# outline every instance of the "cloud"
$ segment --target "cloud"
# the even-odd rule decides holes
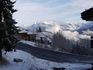
[[[66,31],[62,31],[62,33],[64,36],[65,38],[66,36],[66,39],[77,41],[79,40],[78,35],[79,37],[79,33],[75,31],[76,32]]]
[[[69,31],[62,31],[62,35],[68,40],[72,43],[75,44],[77,44],[73,47],[77,46],[78,43],[79,46],[90,47],[90,38],[91,40],[90,36],[86,35],[80,34],[76,31],[73,32]],[[72,45],[71,46],[72,48]]]
[[[18,12],[14,14],[14,18],[18,21],[18,25],[23,26],[28,26],[36,22],[43,20],[51,19],[52,20],[60,21],[65,22],[70,22],[68,23],[73,22],[82,22],[82,18],[81,20],[80,16],[81,18],[80,13],[86,9],[91,8],[89,7],[93,7],[93,1],[91,0],[17,0],[17,3],[15,4],[15,8],[19,9],[18,10]]]
[[[26,26],[27,26],[31,23],[35,23],[35,21],[41,20],[39,19],[43,20],[41,19],[45,17],[43,16],[48,16],[46,14],[48,13],[44,13],[48,11],[48,8],[45,7],[39,4],[33,3],[25,3],[23,4],[18,5],[20,4],[18,4],[15,8],[19,9],[18,10],[18,12],[14,14],[14,18],[16,18],[16,19],[19,23],[19,25]],[[38,19],[39,20],[37,20],[37,19]]]

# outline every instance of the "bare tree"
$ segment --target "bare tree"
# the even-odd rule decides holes
[[[58,33],[54,34],[52,40],[52,47],[53,45],[52,49],[56,50],[61,51],[71,52],[72,50],[72,42],[71,44],[70,40],[66,39],[59,31]]]

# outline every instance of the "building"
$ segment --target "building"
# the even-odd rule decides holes
[[[23,32],[24,33],[18,33],[18,38],[21,40],[29,40],[29,35],[27,33]]]
[[[93,7],[91,8],[86,10],[81,13],[81,18],[84,20],[89,21],[93,21]]]
[[[91,48],[93,48],[93,36],[91,36]]]

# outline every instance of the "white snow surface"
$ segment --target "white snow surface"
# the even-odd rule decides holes
[[[31,55],[30,54],[23,51],[18,50],[15,52],[10,52],[5,55],[6,54],[3,54],[3,58],[7,61],[1,65],[0,66],[0,70],[53,70],[54,67],[58,68],[62,68],[63,67],[67,69],[65,70],[85,70],[92,67],[91,66],[90,64],[73,63],[58,63],[54,62],[41,59],[35,57]],[[14,57],[15,58],[21,59],[24,61],[22,62],[17,62],[19,63],[13,62]]]
[[[92,25],[93,27],[93,21],[89,21],[85,23],[79,28],[85,29],[89,29]]]
[[[22,40],[19,42],[25,43],[29,45],[34,46],[36,47],[36,43],[31,41],[28,41]]]

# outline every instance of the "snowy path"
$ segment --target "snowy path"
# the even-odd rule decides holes
[[[39,58],[52,61],[57,62],[65,62],[78,63],[93,63],[93,57],[91,56],[82,56],[78,55],[70,54],[59,52],[57,52],[45,49],[31,46],[31,45],[26,44],[21,42],[21,43],[18,44],[17,47],[19,49],[27,52],[34,56],[38,57]]]

